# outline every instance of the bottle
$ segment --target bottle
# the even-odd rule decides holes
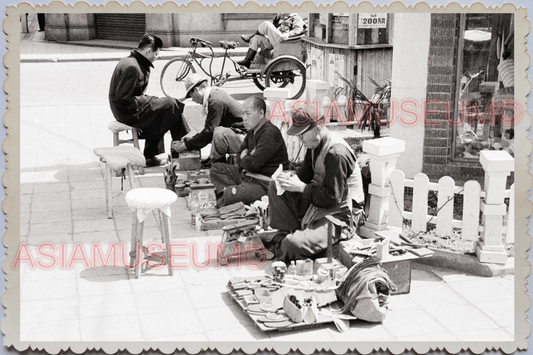
[[[311,259],[307,259],[304,264],[304,272],[302,276],[304,276],[306,280],[311,280],[313,276],[313,262]]]
[[[289,265],[288,272],[289,275],[296,275],[297,273],[297,271],[295,261],[291,261],[291,264]]]
[[[297,260],[296,263],[297,275],[300,276],[304,276],[304,260]]]

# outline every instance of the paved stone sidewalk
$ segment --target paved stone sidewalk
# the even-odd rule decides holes
[[[340,334],[332,324],[319,329],[277,333],[261,333],[224,291],[228,277],[252,272],[261,273],[267,270],[227,269],[188,270],[176,272],[174,276],[148,276],[129,281],[121,270],[94,268],[77,261],[71,270],[31,270],[25,263],[21,267],[21,339],[74,341],[85,340],[226,340],[234,338],[241,341],[268,338],[276,341],[319,340],[323,341],[346,340],[355,341],[384,340],[495,341],[512,340],[514,332],[514,284],[512,275],[499,278],[483,278],[456,274],[446,270],[432,270],[420,264],[413,269],[411,293],[391,297],[391,310],[383,324],[370,324],[354,321],[349,332]],[[92,152],[93,147],[110,146],[110,134],[106,129],[107,116],[99,113],[107,107],[67,107],[51,116],[38,107],[23,107],[21,118],[21,241],[28,243],[32,251],[44,241],[54,244],[65,243],[70,251],[79,242],[90,256],[91,243],[98,243],[104,249],[110,243],[125,244],[128,251],[131,229],[131,213],[125,203],[124,196],[129,189],[127,182],[120,191],[120,178],[113,178],[114,219],[106,219],[103,171],[98,160]],[[190,224],[190,214],[182,197],[172,207],[172,241],[195,242],[199,250],[205,249],[207,243],[220,241],[220,231],[197,232]],[[148,170],[147,174],[138,178],[141,187],[164,187],[162,174]],[[159,240],[156,218],[150,217],[146,223],[145,236],[147,240]]]

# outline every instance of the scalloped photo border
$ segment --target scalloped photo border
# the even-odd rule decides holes
[[[55,1],[46,5],[33,6],[23,2],[16,6],[7,6],[3,29],[7,36],[7,51],[3,57],[7,75],[3,85],[7,98],[7,110],[3,117],[7,136],[3,142],[3,149],[6,155],[6,170],[2,177],[6,195],[2,205],[7,221],[6,230],[2,239],[7,251],[2,265],[6,280],[6,290],[2,296],[2,303],[5,308],[5,317],[1,323],[4,345],[20,351],[31,349],[42,349],[53,354],[69,349],[76,353],[92,350],[100,350],[111,354],[125,349],[133,354],[152,349],[165,353],[180,351],[194,353],[211,349],[223,353],[239,350],[248,353],[260,351],[273,351],[277,353],[286,353],[294,349],[306,354],[318,351],[330,351],[336,353],[355,351],[366,353],[388,349],[394,354],[408,350],[423,353],[438,349],[453,353],[465,350],[479,353],[492,349],[499,349],[506,353],[527,349],[530,327],[526,312],[530,305],[530,298],[527,292],[527,278],[531,269],[527,252],[532,244],[528,229],[528,219],[532,212],[532,204],[528,199],[533,177],[529,173],[529,157],[533,151],[529,135],[531,120],[527,99],[532,86],[526,75],[531,62],[526,45],[531,26],[527,16],[527,9],[509,3],[496,7],[476,3],[467,7],[453,2],[445,6],[432,6],[422,2],[410,7],[398,1],[386,6],[374,6],[367,1],[354,6],[341,1],[323,5],[308,0],[296,6],[286,2],[279,2],[275,5],[260,5],[252,1],[236,6],[228,0],[215,5],[204,5],[196,1],[181,5],[173,2],[166,2],[153,6],[137,1],[124,5],[114,1],[98,5],[92,5],[85,2],[78,2],[73,5]],[[515,340],[511,342],[396,342],[378,343],[369,341],[339,342],[320,342],[314,341],[279,343],[266,341],[244,342],[182,342],[178,343],[164,342],[32,342],[20,341],[20,270],[11,268],[19,246],[20,224],[20,108],[20,14],[32,12],[68,13],[77,12],[86,13],[120,12],[168,13],[172,12],[195,13],[201,12],[222,13],[230,12],[245,13],[265,12],[336,13],[358,12],[363,13],[387,12],[402,13],[476,13],[506,12],[515,14],[515,100],[521,105],[523,117],[515,126],[515,186],[516,192],[515,229]]]

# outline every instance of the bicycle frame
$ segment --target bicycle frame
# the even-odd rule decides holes
[[[204,47],[208,47],[211,52],[209,55],[198,53],[197,50],[199,42],[194,42],[190,48],[184,60],[189,61],[192,65],[193,61],[203,72],[207,76],[211,79],[211,85],[220,86],[228,81],[241,79],[246,77],[245,73],[235,61],[228,55],[228,49],[225,49],[224,54],[216,55],[211,45],[207,44],[201,45]],[[240,75],[232,79],[230,74],[228,71],[224,76],[224,71],[227,59],[233,64],[235,71]],[[220,72],[221,73],[213,73],[212,67],[214,58],[223,58],[222,66]],[[204,59],[210,59],[208,69],[208,71],[204,68],[203,63]]]

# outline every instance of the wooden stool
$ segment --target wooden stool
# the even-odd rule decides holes
[[[142,153],[136,148],[128,146],[114,146],[116,147],[94,148],[93,152],[100,157],[100,161],[105,164],[106,200],[108,218],[112,218],[112,171],[121,172],[124,170],[128,176],[131,188],[134,189],[135,185],[133,167],[142,167],[146,166],[146,161]]]
[[[117,121],[110,121],[108,124],[108,128],[113,134],[113,146],[118,146],[125,143],[132,144],[136,148],[140,150],[140,147],[138,139],[138,129],[124,124]],[[126,139],[120,139],[120,132],[126,131],[126,132],[130,131],[131,129],[132,134],[132,138]],[[144,168],[139,167],[139,174],[144,176]]]
[[[143,268],[142,263],[144,259],[152,260],[150,257],[144,257],[143,237],[144,221],[153,209],[157,209],[162,242],[165,244],[165,251],[161,253],[154,253],[162,257],[168,268],[169,275],[172,276],[172,269],[169,262],[170,248],[170,236],[171,232],[170,217],[171,216],[170,205],[177,200],[177,195],[170,190],[158,188],[140,188],[131,190],[127,193],[125,198],[128,205],[132,210],[132,230],[130,260],[130,267],[135,270],[133,273],[136,279],[140,277],[141,272]]]

